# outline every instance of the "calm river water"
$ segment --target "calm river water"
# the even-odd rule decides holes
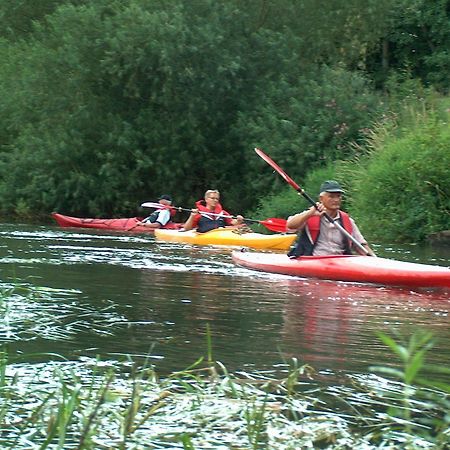
[[[22,354],[30,360],[35,353],[57,353],[71,360],[99,355],[104,359],[123,358],[126,354],[139,358],[147,355],[161,372],[184,369],[207,352],[206,330],[209,323],[212,336],[213,358],[222,362],[230,370],[259,370],[272,369],[292,357],[321,370],[353,372],[368,372],[370,366],[395,360],[377,337],[376,332],[399,332],[405,337],[420,328],[432,331],[437,339],[428,361],[449,366],[450,360],[450,291],[412,290],[303,279],[255,272],[234,266],[228,249],[188,246],[158,242],[150,235],[105,234],[99,231],[62,229],[55,226],[3,225],[0,235],[0,254],[1,286],[4,300],[0,302],[0,344],[6,344],[10,355]],[[397,259],[450,266],[450,247],[375,246],[379,255]]]

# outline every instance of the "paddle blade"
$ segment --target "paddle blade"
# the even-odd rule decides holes
[[[283,179],[287,182],[295,189],[300,192],[302,192],[302,190],[300,186],[291,178],[285,173],[283,169],[274,162],[269,156],[264,153],[261,149],[255,148],[255,152],[268,164],[283,177]]]
[[[145,202],[141,204],[141,207],[153,208],[160,209],[164,209],[165,207],[165,206],[159,203],[153,202]]]
[[[272,231],[276,232],[283,233],[287,231],[287,227],[286,225],[287,221],[285,219],[275,218],[271,218],[258,222],[261,224],[269,230]]]

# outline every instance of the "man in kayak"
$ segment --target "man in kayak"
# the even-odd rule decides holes
[[[142,221],[137,223],[136,226],[141,225],[151,229],[162,228],[166,226],[170,221],[172,217],[176,212],[175,209],[168,208],[172,205],[172,199],[170,195],[164,194],[158,198],[158,203],[162,205],[161,209],[155,210],[152,214]]]
[[[317,256],[347,254],[352,254],[352,250],[356,250],[359,253],[363,254],[361,250],[354,246],[352,241],[345,236],[339,228],[325,218],[323,214],[327,213],[330,217],[336,221],[365,248],[370,256],[376,256],[368,245],[353,219],[346,213],[340,210],[342,198],[344,191],[338,182],[333,180],[329,180],[322,183],[320,188],[319,201],[317,204],[317,208],[313,206],[307,210],[289,217],[287,220],[287,228],[291,231],[296,231],[299,235],[296,242],[287,255],[293,258],[304,255],[308,256],[312,255]]]
[[[196,202],[196,208],[193,208],[190,215],[183,228],[186,231],[196,228],[196,231],[202,233],[221,227],[229,225],[241,225],[245,222],[243,216],[239,215],[235,218],[231,218],[229,213],[223,209],[221,204],[219,202],[220,198],[220,194],[218,190],[207,190],[204,195],[204,199]]]

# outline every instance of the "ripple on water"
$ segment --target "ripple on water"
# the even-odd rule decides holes
[[[75,338],[78,333],[88,330],[99,335],[112,334],[114,326],[125,320],[123,316],[118,315],[112,304],[106,306],[101,310],[95,309],[79,299],[81,291],[73,289],[57,289],[22,283],[9,284],[0,282],[0,343],[16,341],[30,341],[39,339],[63,341]]]

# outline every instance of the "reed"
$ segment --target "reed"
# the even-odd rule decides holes
[[[433,441],[440,447],[440,442],[450,443],[450,418],[447,412],[439,416],[434,414],[436,410],[450,411],[450,383],[439,379],[442,375],[449,379],[450,368],[444,366],[440,367],[431,366],[426,364],[426,354],[434,345],[432,333],[419,329],[406,339],[400,335],[396,334],[396,339],[384,333],[377,333],[380,339],[399,359],[401,363],[400,368],[381,366],[377,366],[370,368],[376,372],[385,374],[399,381],[401,388],[395,392],[380,392],[384,396],[389,395],[389,399],[395,398],[399,400],[397,404],[389,406],[388,413],[392,421],[392,429],[399,429],[405,434],[409,436],[407,440],[411,443],[414,436],[421,436]]]
[[[229,372],[223,364],[212,359],[212,352],[208,351],[207,363],[201,358],[188,368],[160,378],[148,360],[140,363],[128,357],[123,361],[103,361],[87,358],[82,361],[51,361],[44,364],[22,365],[10,359],[5,348],[0,349],[0,447],[19,449],[86,449],[170,448],[174,449],[229,448],[270,449],[327,448],[333,449],[352,448],[422,448],[445,449],[449,443],[449,387],[445,379],[448,372],[445,367],[438,371],[442,379],[422,376],[428,351],[433,343],[430,333],[413,334],[407,339],[380,334],[380,338],[402,362],[398,367],[374,367],[374,372],[381,374],[352,374],[327,382],[309,367],[294,359],[285,363],[281,371]]]

